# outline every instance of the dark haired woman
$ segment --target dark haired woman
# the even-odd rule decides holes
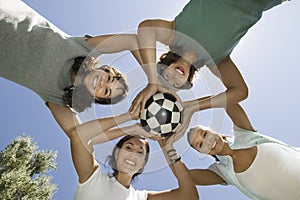
[[[148,77],[149,82],[147,86],[136,98],[131,106],[131,110],[139,109],[142,110],[147,99],[160,89],[165,87],[159,85],[160,82],[159,77],[170,87],[177,89],[187,89],[192,87],[195,72],[205,65],[221,80],[226,88],[226,91],[205,100],[199,99],[187,105],[194,105],[197,111],[214,107],[222,107],[240,102],[248,97],[248,88],[243,78],[238,69],[230,57],[231,53],[240,40],[246,33],[261,17],[264,12],[282,3],[281,0],[236,1],[232,0],[218,0],[214,1],[196,0],[190,0],[181,12],[176,17],[174,21],[158,20],[146,20],[140,23],[138,33],[138,37],[141,55],[144,62],[144,69]],[[171,51],[164,55],[156,65],[156,40],[169,46]],[[185,117],[185,123],[189,123],[188,117]],[[178,132],[184,132],[182,127]]]
[[[227,107],[226,111],[234,125],[233,130],[234,138],[230,138],[206,128],[199,126],[192,128],[188,134],[187,138],[189,143],[195,150],[205,154],[212,155],[217,159],[208,169],[195,169],[189,171],[196,185],[210,185],[221,184],[234,185],[247,196],[252,199],[261,199],[276,200],[284,199],[295,200],[300,198],[300,193],[299,189],[300,183],[300,149],[288,145],[280,141],[261,134],[255,131],[242,107],[236,104]]]
[[[102,53],[111,53],[126,50],[132,50],[133,55],[139,60],[139,53],[133,49],[137,49],[136,35],[114,35],[91,37],[73,37],[68,35],[60,30],[20,0],[0,0],[0,52],[0,76],[30,89],[36,93],[43,99],[57,121],[65,132],[69,136],[71,130],[75,128],[78,124],[77,119],[73,117],[74,113],[72,109],[79,112],[90,106],[94,102],[105,104],[112,104],[118,102],[126,97],[128,89],[128,85],[124,75],[114,68],[109,66],[98,67],[97,57]],[[70,121],[66,120],[67,118],[74,119]]]
[[[187,169],[184,164],[180,161],[180,155],[177,154],[171,142],[160,142],[162,148],[165,152],[166,158],[171,164],[179,185],[177,189],[164,191],[152,192],[144,190],[135,190],[131,185],[131,180],[142,172],[148,160],[150,150],[148,142],[142,135],[149,136],[142,127],[136,124],[120,128],[110,129],[115,125],[115,121],[123,122],[124,117],[128,114],[124,114],[124,116],[120,115],[115,118],[106,118],[98,120],[103,132],[91,132],[88,134],[77,131],[71,134],[71,150],[74,165],[79,178],[79,183],[75,194],[74,199],[79,200],[107,199],[116,200],[156,200],[193,199],[198,200],[198,193],[193,181],[189,174]],[[101,167],[94,158],[93,149],[93,144],[100,143],[123,136],[116,145],[113,150],[109,160],[109,163],[113,171],[112,177],[103,173]],[[93,139],[97,137],[97,142]],[[125,133],[134,135],[125,135]]]

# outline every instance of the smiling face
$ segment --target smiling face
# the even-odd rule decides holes
[[[187,52],[183,54],[181,58],[180,58],[175,62],[171,64],[163,71],[162,75],[165,80],[171,85],[176,88],[179,88],[183,86],[188,80],[189,75],[191,66],[191,64],[197,61],[197,58],[195,53],[193,52]]]
[[[144,168],[145,164],[146,164],[147,146],[148,145],[147,140],[140,138],[134,137],[124,142],[121,148],[117,149],[115,154],[117,170],[121,171],[125,173],[135,174],[139,172],[140,170]]]
[[[224,141],[221,135],[212,132],[212,131],[200,128],[201,127],[197,127],[192,129],[191,128],[188,140],[191,146],[199,152],[211,155],[217,155],[221,153],[223,151],[224,147]]]
[[[99,69],[101,70],[96,70],[91,72],[85,76],[83,82],[87,89],[95,98],[95,99],[112,98],[124,93],[124,84],[123,84],[116,78],[116,74],[114,72],[111,67],[106,66]]]

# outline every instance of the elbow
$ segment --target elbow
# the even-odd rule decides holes
[[[241,101],[242,101],[248,98],[249,92],[248,88],[246,84],[242,85],[239,91],[240,102]]]
[[[140,23],[138,27],[138,29],[146,28],[151,27],[152,27],[152,22],[153,20],[148,19],[146,20],[145,20],[141,22]]]
[[[227,89],[227,94],[231,94],[228,96],[230,96],[228,104],[233,104],[238,103],[248,98],[248,88],[246,84],[240,84],[237,86],[233,86]]]
[[[72,140],[80,140],[80,137],[77,131],[77,128],[76,127],[72,128],[72,129],[68,131],[68,135],[71,141]]]

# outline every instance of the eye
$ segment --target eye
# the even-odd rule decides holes
[[[127,150],[131,150],[131,147],[130,146],[126,146],[125,149]]]
[[[202,146],[202,141],[199,145],[200,149]]]
[[[111,80],[111,82],[112,84],[117,77],[115,76],[113,76]]]
[[[143,155],[145,153],[142,151],[140,151],[137,153]]]
[[[110,70],[106,68],[104,68],[104,70],[106,73],[110,73]]]

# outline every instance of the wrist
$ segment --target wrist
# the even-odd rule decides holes
[[[128,121],[132,120],[131,115],[127,112],[122,114],[121,114],[115,117],[115,120],[117,123],[118,124],[124,123]]]
[[[181,156],[178,154],[174,148],[167,150],[166,152],[170,161],[173,163],[175,163],[181,160]]]

